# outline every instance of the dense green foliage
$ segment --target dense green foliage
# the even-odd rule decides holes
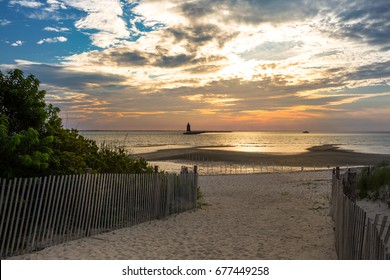
[[[39,81],[33,76],[24,77],[22,71],[18,70],[14,70],[5,75],[0,72],[0,172],[1,177],[28,176],[41,173],[49,168],[50,157],[53,153],[51,146],[53,139],[45,130],[49,114],[44,100],[45,92],[38,89],[39,85]]]
[[[147,162],[142,158],[136,159],[130,154],[122,147],[115,146],[111,147],[105,144],[102,144],[98,152],[98,163],[96,166],[96,170],[100,173],[129,173],[130,170],[132,174],[133,173],[142,173],[153,172],[153,167],[148,166]]]
[[[39,90],[39,81],[32,75],[24,77],[23,72],[17,69],[8,72],[8,75],[3,75],[0,71],[0,115],[7,116],[9,125],[9,135],[23,131],[26,131],[30,128],[40,131],[44,130],[45,121],[48,117],[48,113],[46,109],[46,105],[44,99],[46,92],[43,90]]]
[[[390,203],[390,166],[384,166],[382,165],[375,168],[370,174],[366,173],[362,174],[358,182],[357,187],[357,191],[360,198],[367,198],[375,200],[379,199],[387,203]]]
[[[46,92],[38,89],[40,82],[32,75],[25,77],[22,71],[17,69],[4,74],[0,70],[0,176],[5,178],[39,176],[54,174],[70,174],[90,172],[97,173],[136,173],[151,172],[152,170],[144,159],[136,159],[123,148],[104,145],[99,149],[95,141],[84,138],[76,129],[64,129],[59,115],[60,109],[46,103],[44,99]]]
[[[25,176],[32,176],[35,174],[40,174],[49,168],[49,163],[50,157],[53,153],[53,151],[50,147],[53,137],[48,136],[46,137],[41,137],[38,131],[33,128],[29,128],[26,130],[18,132],[10,133],[10,127],[8,117],[2,114],[0,117],[0,176],[8,178],[11,177],[24,175]]]

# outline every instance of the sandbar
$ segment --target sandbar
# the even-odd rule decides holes
[[[154,152],[141,154],[137,154],[137,157],[142,157],[148,161],[186,161],[190,160],[223,162],[238,164],[260,164],[266,162],[276,165],[293,166],[305,166],[310,167],[315,166],[322,167],[348,166],[375,165],[385,161],[390,162],[390,154],[373,154],[363,153],[340,149],[336,146],[332,145],[321,145],[308,148],[306,152],[294,154],[270,153],[246,152],[228,151],[216,149],[214,150],[210,147],[198,147],[188,148],[164,149]]]

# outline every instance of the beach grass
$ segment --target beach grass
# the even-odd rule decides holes
[[[360,198],[367,198],[372,200],[376,200],[378,199],[386,203],[390,206],[390,166],[384,166],[380,165],[373,170],[370,174],[366,173],[362,174],[358,181],[357,188],[357,192]]]

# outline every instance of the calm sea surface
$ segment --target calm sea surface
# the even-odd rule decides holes
[[[128,150],[135,154],[156,151],[160,149],[171,149],[176,148],[199,147],[226,150],[252,152],[289,153],[300,153],[313,146],[329,144],[335,145],[341,148],[360,152],[382,154],[390,154],[390,132],[366,133],[306,133],[280,132],[243,132],[221,133],[210,133],[195,135],[183,135],[181,131],[102,131],[80,131],[80,134],[87,138],[95,140],[99,144],[104,142],[109,144],[113,144],[123,146]]]

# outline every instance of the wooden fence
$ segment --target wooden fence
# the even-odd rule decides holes
[[[318,166],[314,165],[310,166],[288,165],[278,164],[265,162],[261,163],[232,163],[216,161],[206,161],[202,162],[190,161],[183,161],[184,164],[189,165],[193,165],[198,166],[198,171],[199,175],[222,175],[245,174],[274,173],[289,172],[316,171],[321,171],[332,170],[332,167],[328,166]],[[163,162],[155,162],[163,166],[163,170],[168,170],[172,172],[177,172],[181,167],[182,163],[173,164],[170,162],[165,167]]]
[[[11,180],[0,179],[0,213],[1,217],[0,226],[0,254],[1,258],[27,253],[64,242],[121,228],[192,209],[196,207],[197,185],[197,173],[191,172],[182,174],[165,174],[161,173],[139,174],[91,174],[56,176],[52,176],[40,178],[22,178]]]
[[[385,259],[390,260],[389,244],[390,232],[390,227],[388,224],[388,217],[385,215],[380,223],[380,215],[376,215],[374,221],[367,217],[367,213],[354,202],[345,195],[343,191],[342,179],[340,177],[339,172],[333,171],[332,181],[331,214],[335,224],[335,241],[336,251],[339,259],[356,259],[360,260],[371,259]]]

